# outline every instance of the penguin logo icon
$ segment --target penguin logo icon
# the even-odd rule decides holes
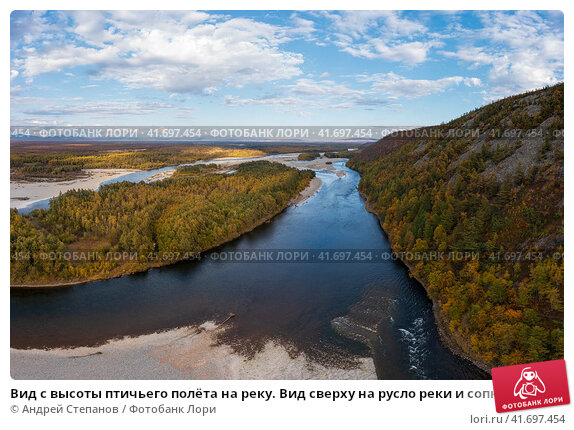
[[[538,395],[538,393],[545,393],[546,388],[542,380],[539,376],[537,372],[530,367],[526,367],[521,370],[521,375],[514,388],[514,396],[519,397],[524,400],[530,397],[534,397]]]

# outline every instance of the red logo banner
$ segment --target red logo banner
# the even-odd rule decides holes
[[[561,360],[550,361],[496,368],[492,368],[492,380],[497,413],[544,407],[562,405],[570,403],[565,361]]]

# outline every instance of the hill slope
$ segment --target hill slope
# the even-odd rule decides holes
[[[563,236],[564,142],[563,83],[551,87],[507,98],[478,109],[446,124],[391,135],[367,147],[351,159],[349,165],[361,173],[360,191],[366,198],[370,210],[377,214],[395,250],[425,287],[434,304],[437,322],[446,342],[476,362],[488,367],[563,358]]]

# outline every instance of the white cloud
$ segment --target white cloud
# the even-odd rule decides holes
[[[174,14],[162,13],[159,17],[149,12],[79,12],[73,14],[74,24],[67,29],[73,36],[64,43],[57,41],[47,42],[38,47],[24,45],[19,49],[20,59],[14,63],[21,66],[24,76],[31,78],[42,73],[60,71],[78,66],[89,66],[93,68],[92,77],[96,79],[115,79],[131,87],[150,87],[169,92],[202,92],[206,89],[218,86],[238,86],[290,78],[301,75],[299,67],[303,62],[303,55],[281,49],[281,45],[292,39],[292,34],[302,30],[309,31],[309,25],[299,19],[297,28],[280,27],[244,18],[229,19],[215,22],[205,13]],[[72,43],[73,37],[79,39],[82,43]]]
[[[143,115],[156,114],[161,110],[169,109],[178,111],[187,109],[160,102],[109,101],[90,101],[83,103],[51,104],[49,100],[41,98],[24,98],[19,98],[19,104],[25,105],[25,108],[21,110],[24,115],[31,116],[47,116],[52,117],[84,116],[104,118],[114,117],[120,115]],[[69,99],[74,102],[82,99]]]
[[[203,94],[206,95],[211,95],[217,92],[218,90],[218,88],[213,86],[209,87],[207,87],[203,89]]]
[[[478,78],[473,77],[471,78],[464,78],[463,83],[468,87],[479,87],[483,85],[481,80]]]
[[[481,86],[481,81],[477,78],[466,78],[459,76],[446,77],[434,80],[416,79],[409,79],[391,72],[384,74],[381,73],[368,76],[363,74],[357,78],[363,82],[372,82],[371,91],[376,93],[389,95],[393,97],[415,98],[440,93],[452,87],[456,87],[462,83],[467,86]]]
[[[55,45],[49,46],[47,43],[45,52],[40,53],[35,50],[29,52],[28,56],[24,58],[23,62],[24,76],[28,78],[32,78],[37,75],[48,72],[59,71],[67,68],[79,66],[90,65],[101,67],[105,67],[111,63],[117,61],[119,50],[113,46],[108,46],[104,49],[100,49],[71,46],[59,46]]]
[[[433,47],[442,45],[439,41],[425,42],[418,42],[420,41],[392,44],[387,43],[381,39],[370,39],[367,43],[355,45],[343,46],[343,51],[347,52],[356,57],[361,57],[369,59],[384,59],[389,61],[406,63],[411,65],[421,63],[427,60],[427,53]]]
[[[288,92],[284,95],[272,95],[256,98],[244,98],[236,96],[227,95],[223,103],[227,106],[270,105],[281,111],[295,111],[302,108],[325,109],[346,109],[360,107],[367,109],[380,108],[395,108],[402,105],[397,101],[403,98],[411,99],[441,93],[455,87],[462,85],[469,87],[479,87],[483,85],[479,78],[473,77],[452,76],[434,80],[410,79],[391,72],[389,73],[363,74],[354,76],[356,82],[364,88],[359,89],[331,80],[315,80],[307,78],[298,79],[294,84],[282,85],[277,88]]]
[[[313,39],[313,36],[316,31],[315,25],[314,21],[308,20],[300,17],[293,13],[290,17],[294,27],[287,31],[289,34],[296,35],[300,35],[305,36],[307,40]]]
[[[48,32],[57,30],[57,28],[47,23],[43,16],[45,14],[40,11],[14,11],[10,16],[10,40],[11,48],[15,48],[22,44],[27,44],[32,43],[41,37],[47,37],[52,38],[53,36],[48,36]]]
[[[59,119],[41,119],[37,118],[31,119],[27,117],[11,116],[11,123],[16,124],[22,125],[37,126],[58,126],[73,125],[65,120]]]
[[[424,32],[426,28],[423,24],[416,21],[401,17],[400,13],[395,11],[342,11],[338,13],[324,13],[333,22],[332,26],[335,31],[342,34],[348,35],[354,39],[359,39],[371,31],[374,30],[388,38],[402,37]]]
[[[470,47],[460,48],[455,52],[444,51],[440,52],[443,56],[459,59],[470,64],[470,68],[473,69],[483,65],[488,65],[492,64],[496,61],[499,56],[495,53],[486,53],[482,47]]]
[[[200,12],[162,11],[79,11],[75,12],[53,12],[48,15],[38,12],[13,13],[11,20],[11,80],[30,82],[42,73],[58,72],[81,79],[86,71],[92,81],[80,87],[105,86],[100,80],[116,80],[128,88],[153,88],[171,94],[168,101],[181,105],[197,95],[242,94],[224,97],[226,106],[267,105],[283,110],[340,109],[356,107],[389,107],[402,98],[410,99],[444,92],[457,87],[480,87],[487,100],[554,83],[563,79],[564,44],[562,27],[551,16],[529,11],[507,12],[477,12],[471,25],[463,25],[462,15],[449,20],[448,24],[438,30],[435,22],[430,19],[437,14],[382,11],[300,12],[292,13],[280,26],[259,20]],[[386,72],[366,75],[343,76],[344,82],[326,72],[317,71],[321,64],[313,64],[312,73],[302,74],[303,56],[288,43],[297,40],[311,41],[316,46],[330,46],[358,58],[375,60],[363,69],[350,68],[354,74],[360,70]],[[68,100],[29,106],[23,111],[49,115],[107,115],[122,114],[117,106],[99,102],[71,105]],[[410,79],[405,67],[438,60],[446,63],[459,62],[458,67],[441,78],[436,78],[437,63],[417,69],[416,78],[429,69],[434,79]],[[125,105],[139,115],[162,109],[172,109],[179,115],[188,115],[188,111],[176,106],[147,103]],[[360,65],[365,63],[338,53],[341,57]],[[250,85],[254,88],[239,92],[231,90]],[[14,95],[22,92],[21,86],[11,89]],[[461,65],[471,71],[468,76],[460,69]],[[268,91],[275,91],[273,95],[257,96]],[[274,90],[262,84],[274,82]],[[79,66],[86,68],[77,72],[72,69]]]
[[[326,80],[316,81],[309,79],[298,79],[295,84],[282,86],[285,88],[290,88],[293,93],[302,96],[309,96],[313,97],[317,96],[340,97],[359,96],[365,93],[363,91],[352,89],[342,84],[339,84],[331,80]]]
[[[290,106],[294,106],[303,104],[307,105],[313,103],[313,102],[306,100],[293,97],[279,97],[275,96],[271,97],[251,98],[244,98],[237,96],[226,95],[224,99],[224,104],[228,106],[262,105],[271,105]]]
[[[388,98],[380,97],[375,97],[368,95],[358,95],[342,99],[309,98],[289,96],[272,96],[257,98],[244,98],[236,96],[227,95],[224,100],[225,106],[237,107],[241,107],[249,105],[261,105],[272,106],[279,111],[284,112],[300,112],[302,108],[318,109],[325,110],[335,110],[348,109],[356,107],[362,107],[370,109],[374,107],[394,107],[398,105]]]
[[[441,53],[445,56],[458,59],[472,69],[483,66],[488,68],[488,83],[491,89],[484,91],[484,99],[490,100],[556,83],[563,79],[564,36],[559,26],[552,26],[537,13],[533,11],[497,12],[481,12],[479,16],[483,26],[476,29],[466,29],[458,28],[458,37],[461,42],[458,49]]]
[[[359,38],[377,25],[379,20],[386,16],[388,12],[382,11],[343,11],[339,13],[325,13],[332,21],[332,28],[337,32],[351,37],[355,39]]]
[[[104,13],[96,11],[83,11],[75,11],[71,12],[75,25],[73,28],[73,32],[79,37],[90,44],[98,46],[103,46],[103,42],[110,42],[113,37],[113,33],[105,29],[106,21]]]
[[[257,98],[245,98],[228,95],[225,98],[224,104],[228,106],[267,105],[273,106],[281,111],[295,111],[302,108],[327,109],[345,109],[357,107],[367,108],[396,106],[395,100],[380,94],[373,89],[354,89],[331,80],[323,80],[317,81],[305,78],[299,79],[293,84],[280,86],[279,89],[288,91],[288,95],[274,95]]]
[[[439,40],[426,40],[427,29],[425,25],[417,21],[402,17],[400,13],[395,11],[344,11],[339,13],[326,13],[332,22],[336,37],[334,44],[342,50],[356,57],[371,59],[381,59],[413,65],[426,61],[429,50],[434,47],[443,46]],[[411,39],[416,36],[422,39],[415,41]]]

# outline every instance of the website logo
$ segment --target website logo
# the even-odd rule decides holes
[[[551,361],[495,368],[492,369],[492,377],[496,408],[497,412],[505,412],[544,407],[561,405],[570,403],[565,360],[554,360]]]
[[[521,375],[515,386],[514,391],[514,396],[519,397],[524,400],[530,397],[535,397],[539,393],[545,393],[546,389],[544,384],[538,373],[529,366],[524,368],[521,373]]]

